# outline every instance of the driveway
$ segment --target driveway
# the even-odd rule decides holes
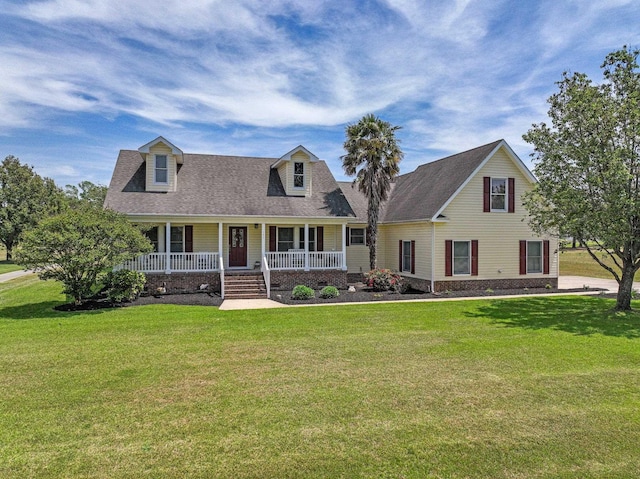
[[[0,274],[0,283],[6,282],[19,277],[31,274],[34,272],[30,271],[26,271],[18,270],[20,271],[15,271],[7,273]]]
[[[576,276],[560,276],[558,281],[559,285],[559,289],[570,289],[581,288],[588,285],[591,288],[600,288],[607,289],[616,294],[618,290],[618,283],[613,279],[607,279]],[[634,282],[633,289],[640,291],[640,282]]]

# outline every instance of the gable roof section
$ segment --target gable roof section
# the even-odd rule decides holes
[[[386,223],[427,220],[439,217],[444,209],[497,151],[503,146],[509,157],[530,181],[535,182],[535,178],[504,140],[498,140],[488,144],[419,166],[415,171],[397,177],[390,192],[388,201],[383,204],[379,222]],[[341,186],[353,208],[359,221],[367,222],[367,200],[357,188],[352,188],[350,182],[342,182]]]
[[[287,196],[277,173],[270,169],[276,158],[239,157],[214,155],[184,154],[184,163],[178,169],[177,191],[168,192],[145,192],[145,162],[140,151],[122,150],[119,155],[105,201],[105,206],[130,215],[160,215],[241,216],[302,217],[354,217],[354,213],[330,171],[323,160],[315,163],[313,195],[307,197]]]
[[[183,154],[182,150],[181,150],[163,137],[161,135],[155,139],[144,145],[137,150],[142,153],[150,153],[150,148],[154,146],[159,143],[162,143],[169,147],[172,151],[172,154],[179,155]]]
[[[277,160],[272,166],[272,168],[276,168],[282,163],[287,161],[291,161],[293,155],[298,152],[302,152],[309,156],[311,163],[315,163],[319,161],[319,158],[304,147],[304,146],[300,145],[290,151]]]

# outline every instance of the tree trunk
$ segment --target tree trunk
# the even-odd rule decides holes
[[[618,311],[627,311],[631,310],[631,303],[635,270],[632,264],[623,263],[622,277],[619,283],[619,287],[615,309]]]
[[[12,248],[8,247],[6,247],[6,259],[7,261],[11,261],[12,259]]]
[[[369,246],[369,254],[370,270],[376,269],[377,265],[377,224],[376,227],[369,226],[368,231],[367,238]]]

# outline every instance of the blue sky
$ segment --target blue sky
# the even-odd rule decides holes
[[[640,1],[609,0],[605,1],[420,1],[400,0],[337,1],[249,0],[56,0],[22,1],[0,0],[0,156],[15,155],[61,186],[86,180],[107,185],[119,150],[136,149],[161,134],[185,152],[278,157],[301,143],[328,163],[337,179],[344,179],[340,159],[345,127],[370,111],[402,128],[398,133],[405,156],[400,170],[406,173],[427,162],[504,137],[527,165],[531,148],[520,138],[532,124],[546,119],[547,101],[563,71],[585,72],[600,82],[600,66],[606,54],[625,45],[640,47]]]

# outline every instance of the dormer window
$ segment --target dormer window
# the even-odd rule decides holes
[[[294,188],[304,188],[304,162],[294,162],[294,177],[293,175]]]
[[[162,184],[168,184],[168,168],[167,155],[155,155],[155,174],[154,179],[155,183]]]

